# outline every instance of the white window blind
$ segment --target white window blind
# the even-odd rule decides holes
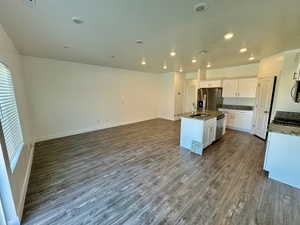
[[[5,142],[9,157],[10,161],[13,162],[23,147],[24,143],[23,138],[18,112],[16,102],[14,90],[12,78],[9,68],[5,64],[0,63],[0,119],[4,135]]]

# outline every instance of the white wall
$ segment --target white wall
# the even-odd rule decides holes
[[[110,127],[156,118],[158,117],[159,95],[160,89],[159,74],[154,74],[130,71],[83,64],[39,58],[23,56],[23,65],[25,73],[27,90],[29,98],[29,103],[32,113],[33,132],[37,141],[60,137]]]
[[[293,79],[293,73],[297,71],[297,68],[300,62],[299,59],[300,49],[298,50],[288,51],[283,54],[284,58],[281,73],[279,77],[277,91],[277,98],[275,104],[275,109],[279,111],[283,111],[300,112],[300,103],[295,103],[292,98],[290,93],[293,86],[294,86],[295,82]]]
[[[291,95],[290,95],[292,87],[294,86],[295,82],[293,79],[293,73],[296,72],[300,62],[300,49],[296,49],[290,51],[282,52],[264,59],[260,63],[258,77],[264,77],[277,76],[277,83],[275,96],[274,103],[274,112],[279,111],[283,111],[300,112],[300,104],[293,101]]]
[[[221,79],[228,78],[233,78],[248,77],[252,77],[257,76],[259,68],[259,63],[252,63],[254,64],[240,65],[242,66],[229,67],[217,69],[210,69],[206,71],[206,79],[209,80]]]
[[[159,117],[170,120],[174,120],[175,108],[175,74],[173,73],[167,73],[165,74],[161,74],[159,75],[160,79],[159,80],[160,84],[159,111]]]
[[[19,159],[11,177],[11,183],[13,194],[14,200],[18,211],[20,217],[22,212],[25,194],[26,194],[27,184],[30,172],[32,156],[33,149],[29,145],[32,141],[30,116],[27,101],[24,84],[24,78],[19,55],[13,43],[8,36],[0,24],[0,61],[6,64],[10,69],[12,73],[13,80],[16,94],[16,100],[18,105],[18,109],[21,122],[22,129],[25,143],[25,147],[20,155]]]
[[[183,113],[184,107],[184,90],[185,74],[180,73],[176,72],[175,73],[175,116]]]
[[[276,76],[280,76],[282,70],[284,59],[284,54],[282,53],[278,53],[280,54],[275,55],[265,58],[260,61],[259,68],[258,77],[265,77]]]

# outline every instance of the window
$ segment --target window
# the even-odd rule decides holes
[[[5,64],[0,63],[0,119],[3,131],[6,146],[11,165],[14,168],[19,155],[24,145],[22,132],[17,107],[14,90],[12,78],[9,68]]]

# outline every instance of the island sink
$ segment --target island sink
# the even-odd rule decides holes
[[[206,113],[198,113],[196,114],[192,114],[191,117],[205,117],[210,115]]]

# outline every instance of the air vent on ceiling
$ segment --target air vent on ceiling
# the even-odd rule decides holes
[[[25,5],[26,6],[32,8],[34,8],[36,5],[36,0],[23,0],[23,1]]]
[[[205,2],[201,2],[197,4],[194,6],[194,11],[197,12],[202,12],[207,10],[207,8],[208,8],[206,3]]]

